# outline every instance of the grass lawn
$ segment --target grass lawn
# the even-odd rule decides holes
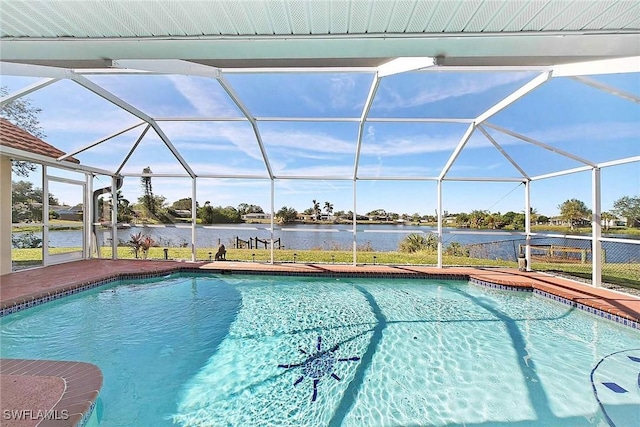
[[[357,264],[425,265],[437,265],[437,253],[426,251],[413,253],[391,252],[373,252],[359,251],[357,255]],[[295,262],[304,263],[328,263],[351,264],[353,260],[352,252],[341,250],[274,250],[274,262]],[[640,289],[640,263],[604,263],[603,268],[603,281],[629,287]],[[591,278],[591,264],[548,263],[536,262],[532,266],[534,270],[562,272],[583,278]],[[462,266],[517,267],[517,262],[456,256],[443,256],[444,266]],[[270,250],[260,249],[227,249],[227,261],[245,261],[266,262],[270,261]],[[37,265],[42,263],[42,249],[12,249],[12,258],[15,263],[27,265]],[[168,248],[168,259],[191,260],[191,250],[187,248]],[[208,260],[215,255],[216,249],[199,248],[196,253],[197,260]],[[148,255],[148,259],[164,259],[163,247],[151,247]],[[118,247],[118,258],[133,259],[134,253],[130,247]],[[111,247],[103,247],[100,252],[103,258],[111,258]],[[71,248],[52,248],[50,253],[54,254],[68,252]]]

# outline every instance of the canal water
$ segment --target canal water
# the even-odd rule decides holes
[[[290,249],[341,249],[348,250],[352,248],[353,241],[352,226],[346,224],[325,225],[298,224],[277,227],[273,237],[280,240],[282,247]],[[465,245],[471,245],[472,256],[483,258],[516,260],[521,245],[525,243],[524,236],[505,231],[495,230],[475,230],[451,228],[444,228],[443,242],[446,247],[455,242]],[[377,251],[396,251],[401,241],[410,233],[436,233],[438,228],[427,226],[399,225],[359,224],[357,228],[357,245]],[[196,243],[198,247],[216,247],[220,242],[230,248],[235,246],[236,238],[246,241],[251,238],[265,240],[270,238],[270,232],[267,224],[231,224],[196,227]],[[172,226],[137,226],[118,230],[118,239],[123,242],[129,241],[132,235],[140,232],[153,238],[159,246],[187,246],[191,240],[191,229]],[[603,242],[607,262],[640,262],[640,245],[614,242]],[[50,247],[81,247],[82,237],[79,231],[57,231],[53,230],[49,233]],[[539,238],[533,237],[532,244],[542,246],[546,245],[569,246],[588,249],[591,241],[566,238]],[[110,237],[110,233],[100,232],[98,237],[103,244],[110,244],[104,240]],[[638,236],[611,235],[610,237],[638,239]]]

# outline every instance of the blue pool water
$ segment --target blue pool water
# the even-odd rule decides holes
[[[105,376],[96,411],[100,426],[467,426],[640,426],[640,333],[529,293],[490,290],[458,281],[351,279],[225,275],[205,277],[175,276],[162,281],[140,280],[105,286],[1,318],[1,357],[88,361],[99,366]]]

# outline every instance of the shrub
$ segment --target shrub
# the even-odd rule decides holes
[[[436,251],[437,249],[438,241],[436,236],[430,233],[426,238],[423,234],[413,233],[407,236],[400,242],[399,246],[399,250],[402,252],[412,253],[422,251]]]
[[[41,248],[43,243],[43,240],[35,235],[33,232],[29,232],[21,234],[11,236],[12,247],[18,249]]]
[[[470,255],[470,251],[468,247],[457,242],[453,242],[445,249],[444,254],[450,256],[458,256],[469,257]]]

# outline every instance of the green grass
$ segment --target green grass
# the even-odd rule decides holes
[[[279,249],[274,251],[274,262],[294,262],[294,253],[296,262],[301,263],[351,264],[354,260],[352,251],[305,250]],[[357,255],[356,263],[361,264],[421,265],[436,265],[438,261],[436,253],[426,251],[413,253],[391,252],[372,252],[360,251]],[[602,281],[640,289],[640,263],[618,264],[605,264],[602,268]],[[591,278],[591,264],[542,263],[537,262],[531,267],[538,271],[557,271],[584,278]],[[443,265],[448,266],[454,265],[469,266],[502,267],[516,268],[517,263],[509,261],[452,256],[443,256]],[[271,251],[267,249],[228,249],[227,254],[227,261],[245,261],[268,262],[271,258]],[[30,265],[42,264],[42,249],[12,249],[13,261],[19,264]],[[187,248],[169,248],[168,257],[174,260],[191,260],[191,250]],[[196,260],[206,261],[214,257],[217,249],[199,248],[196,252]],[[134,259],[133,251],[128,247],[118,247],[118,258]],[[149,250],[148,259],[164,259],[163,248],[155,247]],[[100,249],[102,258],[111,258],[111,246]],[[70,248],[52,248],[50,254],[57,254],[70,251]]]
[[[325,263],[350,264],[354,261],[352,251],[340,250],[283,250],[274,250],[274,261],[282,263],[294,262],[294,254],[297,263]],[[390,252],[376,252],[358,251],[356,263],[361,264],[419,265],[437,265],[437,254],[429,251],[412,253]],[[603,281],[616,284],[640,289],[640,263],[630,263],[624,264],[604,263],[603,268]],[[538,271],[557,271],[584,278],[591,278],[591,264],[544,263],[536,262],[531,266]],[[503,267],[516,268],[518,263],[509,261],[453,256],[443,256],[443,265]],[[227,261],[247,261],[266,262],[270,261],[270,250],[260,249],[227,249]],[[12,249],[12,260],[18,264],[37,265],[42,263],[42,249]],[[168,258],[175,260],[191,260],[191,250],[187,248],[168,248]],[[216,254],[216,248],[198,248],[196,254],[197,260],[205,261]],[[128,247],[117,247],[118,258],[134,259],[133,251]],[[149,250],[148,259],[164,259],[163,248],[154,247]],[[100,257],[111,258],[111,247],[102,247]],[[68,252],[71,248],[52,248],[49,253],[54,254]]]

